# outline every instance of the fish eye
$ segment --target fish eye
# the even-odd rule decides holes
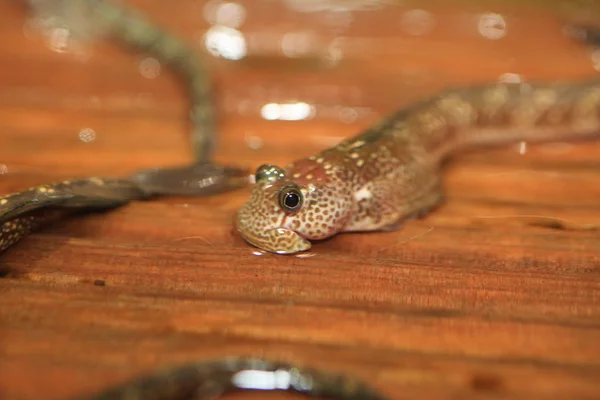
[[[279,179],[284,177],[284,172],[281,168],[274,165],[268,164],[262,164],[257,170],[255,176],[255,182],[264,181],[262,180],[273,182]]]
[[[303,197],[302,193],[298,187],[294,185],[289,185],[282,188],[279,194],[279,203],[280,207],[286,211],[292,212],[298,210],[302,206],[303,202]]]

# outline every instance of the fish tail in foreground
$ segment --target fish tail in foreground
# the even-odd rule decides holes
[[[77,400],[131,400],[135,399],[156,400],[203,400],[214,399],[225,393],[243,390],[282,391],[299,393],[312,397],[318,396],[338,400],[384,400],[385,398],[362,382],[339,374],[335,374],[313,369],[307,369],[287,364],[283,364],[257,359],[235,357],[228,359],[188,364],[177,368],[170,368],[158,373],[137,379],[95,395],[77,398]]]
[[[268,165],[261,166],[256,173],[256,185],[248,201],[237,214],[236,227],[246,241],[267,251],[288,254],[310,249],[310,240],[326,239],[340,232],[397,229],[406,219],[423,215],[440,203],[442,197],[440,169],[443,160],[453,153],[464,148],[506,144],[520,141],[535,142],[600,138],[600,82],[595,80],[581,83],[537,85],[500,83],[470,88],[450,90],[397,112],[357,136],[307,159],[297,161],[285,168]]]
[[[106,209],[120,206],[132,200],[146,198],[148,194],[128,180],[112,179],[87,178],[40,186],[0,198],[0,252],[2,252],[41,225],[83,209]]]

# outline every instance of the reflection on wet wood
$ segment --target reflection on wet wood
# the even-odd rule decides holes
[[[361,377],[395,398],[478,398],[493,394],[501,398],[590,398],[600,394],[600,224],[599,143],[528,146],[522,155],[518,146],[467,154],[451,163],[446,173],[447,203],[434,213],[393,233],[345,234],[315,245],[309,257],[284,257],[258,253],[232,232],[232,216],[248,194],[247,190],[210,198],[176,198],[136,203],[111,212],[75,217],[35,234],[2,256],[0,263],[0,396],[4,399],[58,399],[103,388],[158,366],[234,354],[272,357],[345,372]],[[531,78],[583,78],[595,74],[584,48],[561,38],[558,19],[542,14],[513,17],[506,39],[490,42],[459,28],[457,15],[478,15],[479,9],[433,11],[440,28],[421,38],[389,33],[380,46],[392,46],[386,59],[352,57],[335,68],[291,66],[289,72],[278,70],[275,57],[240,65],[215,60],[220,107],[220,160],[256,166],[264,162],[283,164],[316,151],[358,131],[380,115],[445,86],[496,79],[501,73],[519,73]],[[0,130],[1,194],[64,178],[98,175],[115,176],[151,166],[179,164],[191,157],[185,136],[185,96],[175,79],[167,73],[156,79],[141,78],[137,66],[141,58],[104,42],[94,45],[91,59],[84,63],[46,49],[38,36],[27,40],[22,33],[25,12],[18,4],[7,2],[0,4]],[[300,93],[313,93],[308,100],[317,104],[317,117],[310,121],[261,121],[260,104],[289,100]],[[134,2],[165,24],[191,38],[207,26],[186,15],[194,2],[165,14],[161,1]],[[382,24],[362,22],[359,31],[378,38]],[[80,140],[80,134],[87,127],[95,132],[95,141]],[[248,16],[250,33],[263,28]]]

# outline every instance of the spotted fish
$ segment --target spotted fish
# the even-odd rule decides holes
[[[203,400],[214,399],[225,393],[242,390],[283,391],[297,393],[312,397],[327,398],[335,400],[383,400],[387,398],[377,392],[361,381],[344,375],[282,363],[277,363],[259,359],[240,357],[235,357],[218,360],[193,363],[173,368],[168,368],[153,374],[142,377],[94,395],[80,397],[74,400],[195,400]]]
[[[440,203],[442,196],[440,172],[444,159],[464,148],[499,145],[520,141],[537,142],[600,138],[600,80],[579,83],[530,85],[524,84],[498,83],[476,87],[449,90],[401,110],[356,136],[316,155],[293,163],[284,168],[272,165],[262,165],[255,173],[256,184],[249,199],[236,215],[235,224],[242,237],[252,245],[273,253],[292,254],[310,249],[312,240],[322,240],[341,232],[389,230],[396,229],[407,219],[423,215]]]

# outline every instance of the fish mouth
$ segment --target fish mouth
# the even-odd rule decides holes
[[[250,244],[260,249],[278,254],[293,254],[305,251],[311,248],[311,243],[298,233],[289,229],[280,227],[267,229],[261,234],[257,234],[249,231],[241,227],[239,219],[237,217],[235,227],[244,240]]]

